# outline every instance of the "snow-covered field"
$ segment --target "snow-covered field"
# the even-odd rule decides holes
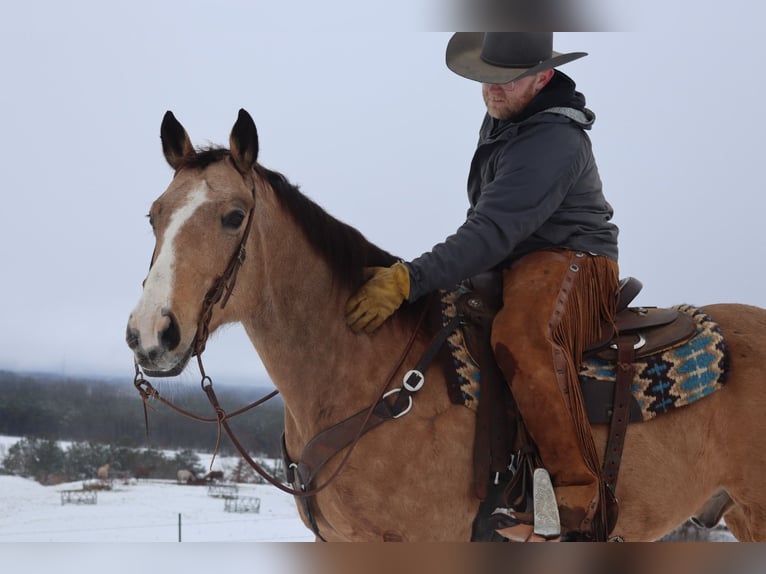
[[[181,525],[181,541],[186,542],[289,542],[313,540],[313,534],[300,522],[293,498],[270,485],[238,484],[239,497],[255,497],[260,499],[260,512],[237,513],[224,511],[224,499],[208,496],[207,486],[178,485],[174,481],[142,480],[126,484],[114,480],[113,490],[97,492],[97,504],[61,504],[61,490],[81,490],[82,481],[43,487],[34,481],[18,477],[0,475],[0,542],[87,542],[110,543],[137,542],[179,542],[179,514]],[[0,458],[16,439],[0,436]],[[222,459],[215,464],[226,466],[228,461]],[[208,454],[202,461],[203,465],[210,463]]]
[[[59,543],[82,542],[103,545],[130,543],[178,543],[180,515],[180,541],[186,543],[219,542],[269,542],[276,543],[314,541],[313,535],[300,520],[292,497],[269,485],[238,484],[238,497],[260,498],[260,512],[237,513],[224,511],[224,499],[209,496],[207,486],[180,485],[174,481],[149,479],[124,483],[115,479],[112,490],[98,491],[96,504],[62,504],[62,490],[81,490],[82,481],[51,486],[43,486],[32,480],[14,476],[0,476],[0,543]],[[235,457],[217,457],[213,468],[229,472],[239,459]],[[0,461],[8,449],[18,438],[0,436]],[[727,532],[715,533],[713,540],[732,541],[733,537]],[[203,466],[210,464],[210,454],[199,454]],[[0,551],[0,566],[4,555]]]
[[[239,485],[239,497],[260,497],[260,511],[256,513],[242,513],[224,512],[224,499],[209,497],[205,486],[178,485],[170,481],[142,480],[135,484],[115,484],[111,491],[98,491],[96,504],[61,504],[61,491],[68,489],[80,490],[81,482],[44,487],[30,480],[11,476],[0,476],[0,540],[4,542],[178,542],[180,514],[181,538],[183,542],[275,542],[312,540],[311,534],[299,521],[293,500],[272,487],[264,485]]]

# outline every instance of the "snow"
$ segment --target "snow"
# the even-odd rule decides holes
[[[258,497],[261,501],[259,513],[229,513],[224,511],[224,499],[209,497],[205,486],[179,485],[172,481],[141,480],[134,484],[116,484],[111,491],[98,491],[96,505],[61,503],[61,490],[80,490],[81,482],[45,487],[20,477],[0,476],[0,540],[9,542],[178,542],[178,521],[181,516],[181,537],[184,542],[251,542],[306,541],[314,538],[300,521],[292,498],[267,485],[239,485],[239,496]]]
[[[178,542],[180,514],[182,542],[288,542],[313,541],[313,535],[300,521],[293,497],[270,485],[238,484],[239,497],[256,497],[260,499],[260,511],[256,513],[232,513],[224,511],[224,499],[208,496],[206,486],[179,485],[175,481],[144,479],[127,483],[115,479],[112,490],[98,491],[96,505],[61,504],[61,491],[82,489],[82,481],[51,486],[43,486],[31,480],[14,476],[0,475],[0,542],[83,542],[108,543],[141,542]],[[0,459],[7,453],[7,449],[17,440],[12,437],[0,437]],[[227,468],[234,462],[224,458],[216,461],[216,467]],[[203,465],[209,464],[210,455],[200,455]]]
[[[135,543],[177,543],[179,539],[179,514],[181,525],[181,542],[218,542],[267,542],[276,543],[313,541],[314,537],[299,518],[293,497],[270,485],[238,484],[238,497],[256,497],[260,499],[259,513],[225,513],[223,499],[209,496],[207,486],[178,485],[175,481],[146,479],[124,483],[115,479],[112,490],[97,491],[97,505],[61,504],[61,491],[82,489],[82,481],[51,486],[43,486],[32,480],[14,476],[0,475],[0,542],[65,543],[77,542],[98,543],[100,548],[112,548],[110,544]],[[213,467],[229,473],[239,459],[235,457],[216,457]],[[0,461],[9,449],[19,438],[0,436]],[[727,532],[719,532],[715,540],[732,541],[733,537]],[[211,454],[199,454],[202,464],[207,467],[211,461]],[[4,560],[0,554],[0,567]]]

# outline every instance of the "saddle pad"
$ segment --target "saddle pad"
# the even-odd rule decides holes
[[[728,364],[728,353],[724,338],[717,324],[701,310],[689,305],[681,305],[673,307],[692,316],[697,325],[697,332],[691,339],[681,346],[643,358],[634,363],[635,371],[632,392],[641,410],[641,417],[645,421],[705,397],[719,389],[725,384]],[[449,366],[446,370],[448,393],[452,402],[476,410],[478,404],[481,374],[479,365],[468,351],[462,327],[447,338],[446,347]],[[593,356],[581,365],[580,380],[611,382],[615,380],[615,364]],[[468,290],[462,287],[452,291],[441,291],[441,321],[445,324],[457,314],[455,303]]]
[[[445,348],[447,352],[442,355],[449,396],[452,403],[461,404],[475,411],[478,405],[481,375],[479,363],[470,355],[464,336],[463,328],[459,327],[446,340]],[[457,315],[456,303],[460,297],[470,291],[466,288],[460,287],[451,291],[440,291],[441,319],[443,326]]]
[[[728,353],[725,341],[718,325],[704,312],[690,305],[680,305],[673,308],[690,315],[697,325],[696,334],[687,342],[680,346],[638,360],[634,363],[635,373],[631,391],[639,406],[644,421],[706,397],[725,385],[728,363]],[[611,382],[615,380],[616,367],[614,363],[592,356],[581,365],[580,380]]]

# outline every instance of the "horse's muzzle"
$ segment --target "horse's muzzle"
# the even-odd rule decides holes
[[[182,372],[191,356],[191,347],[179,354],[178,349],[181,339],[180,329],[175,315],[165,308],[161,312],[162,318],[158,323],[156,331],[152,330],[151,334],[147,337],[151,342],[148,347],[143,344],[141,332],[135,325],[133,315],[129,320],[126,332],[126,343],[134,353],[136,361],[148,376],[166,377],[175,376]]]

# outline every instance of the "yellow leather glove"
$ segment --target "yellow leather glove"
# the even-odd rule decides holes
[[[363,331],[371,333],[381,326],[384,321],[394,313],[410,293],[410,281],[408,267],[402,263],[396,263],[390,267],[373,267],[365,268],[365,274],[367,281],[347,302],[345,310],[347,324],[356,332]]]

